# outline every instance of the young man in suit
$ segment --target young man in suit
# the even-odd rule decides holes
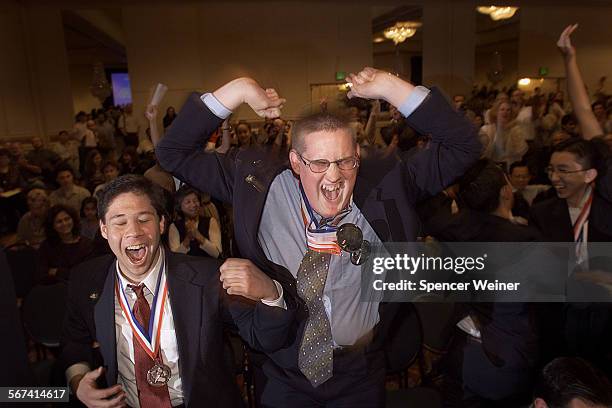
[[[406,304],[361,300],[361,268],[351,262],[351,255],[340,248],[335,237],[338,227],[350,223],[361,229],[364,239],[375,245],[389,241],[413,241],[420,229],[414,206],[418,200],[438,192],[451,183],[479,156],[481,148],[475,130],[463,116],[452,108],[439,91],[415,86],[389,73],[366,67],[361,73],[347,77],[351,87],[349,97],[386,100],[406,116],[408,123],[420,133],[433,135],[429,147],[405,160],[382,160],[375,153],[362,160],[354,133],[347,122],[328,112],[308,116],[294,124],[288,167],[287,158],[266,154],[266,150],[256,148],[240,150],[234,159],[222,155],[205,153],[202,148],[211,134],[232,111],[245,102],[262,117],[277,117],[284,102],[273,89],[264,90],[252,79],[242,78],[229,82],[212,93],[191,95],[167,135],[157,147],[157,156],[162,167],[188,183],[234,206],[236,243],[240,253],[282,284],[286,291],[299,296],[298,334],[290,346],[260,358],[256,364],[256,390],[263,406],[285,407],[328,406],[376,407],[384,405],[385,358],[399,367],[405,365],[414,352],[407,349],[405,339],[420,328],[406,324],[410,311]]]
[[[62,361],[69,384],[79,400],[89,407],[163,407],[240,406],[240,397],[234,380],[224,360],[223,325],[237,327],[242,337],[254,348],[269,352],[282,347],[290,334],[295,307],[286,308],[281,287],[248,260],[231,258],[222,265],[219,261],[175,254],[160,245],[160,236],[166,229],[165,201],[162,189],[142,176],[126,175],[110,182],[102,191],[98,206],[101,232],[115,256],[106,256],[84,263],[71,272],[67,316],[64,324]],[[224,296],[220,281],[229,294],[238,296]]]

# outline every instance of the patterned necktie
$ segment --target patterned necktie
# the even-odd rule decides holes
[[[331,254],[318,252],[308,249],[300,265],[297,276],[297,293],[304,301],[309,313],[299,351],[298,364],[301,371],[311,383],[315,387],[325,382],[332,376],[333,360],[333,346],[330,322],[327,317],[322,298],[330,262]]]
[[[154,387],[149,384],[147,380],[147,372],[154,366],[154,362],[133,334],[133,342],[135,365],[136,384],[138,389],[138,396],[141,408],[172,408],[167,385],[159,387]],[[127,285],[137,294],[137,299],[132,309],[134,316],[142,328],[148,329],[151,310],[149,304],[144,295],[144,284],[138,285]]]

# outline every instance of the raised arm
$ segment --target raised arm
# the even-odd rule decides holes
[[[583,138],[589,140],[596,136],[603,135],[603,131],[592,110],[582,77],[577,63],[575,47],[572,45],[570,37],[579,24],[574,24],[566,27],[558,39],[557,46],[564,58],[567,80],[567,84],[569,96],[574,112],[581,128]]]
[[[481,145],[478,139],[476,129],[464,116],[453,109],[443,95],[436,89],[429,90],[421,86],[417,87],[389,73],[371,68],[365,68],[358,74],[351,74],[347,79],[352,85],[348,96],[385,100],[397,108],[406,117],[408,124],[420,134],[432,136],[429,147],[409,157],[404,158],[398,168],[402,173],[400,177],[404,181],[404,185],[415,201],[435,194],[454,182],[481,154]]]
[[[232,159],[222,155],[204,152],[204,147],[209,137],[229,114],[242,103],[246,103],[261,117],[277,117],[284,102],[273,89],[263,89],[251,78],[239,78],[224,85],[212,94],[199,95],[194,93],[190,96],[165,136],[157,146],[156,153],[161,166],[185,182],[200,190],[209,192],[213,197],[226,202],[231,202],[233,193],[234,173],[235,164]]]
[[[161,136],[157,122],[158,108],[156,105],[151,105],[151,104],[146,107],[145,113],[145,117],[147,118],[149,125],[151,140],[154,147],[156,147],[161,139]]]

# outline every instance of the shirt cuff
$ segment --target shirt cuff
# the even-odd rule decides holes
[[[276,307],[280,307],[286,310],[287,309],[285,301],[283,295],[283,289],[281,284],[275,280],[273,280],[273,281],[276,286],[279,296],[277,299],[273,300],[269,300],[261,299],[261,302],[266,305]]]
[[[407,117],[413,113],[421,104],[423,102],[430,92],[430,90],[423,86],[416,86],[410,94],[402,103],[398,109],[403,116]]]
[[[231,115],[232,111],[227,108],[211,93],[204,93],[200,98],[202,101],[212,112],[214,114],[221,119],[225,119]]]
[[[83,375],[90,371],[91,371],[91,369],[89,365],[85,362],[80,362],[74,364],[67,368],[65,374],[68,386],[70,383],[71,379],[77,375],[83,374],[81,375]],[[70,391],[73,392],[72,388]]]

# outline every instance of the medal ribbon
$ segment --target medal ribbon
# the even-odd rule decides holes
[[[582,201],[581,206],[581,211],[574,224],[573,227],[574,240],[576,244],[576,255],[580,258],[580,250],[581,244],[585,241],[586,237],[586,230],[588,227],[588,218],[590,214],[591,207],[593,198],[593,188],[589,186]]]
[[[301,195],[301,213],[304,224],[307,243],[308,248],[314,251],[324,253],[329,253],[335,255],[341,255],[341,250],[337,243],[336,233],[338,228],[337,225],[351,210],[351,204],[334,217],[323,219],[319,222],[317,222],[314,212],[309,203],[301,184],[300,182],[299,186]]]
[[[155,360],[159,353],[161,334],[165,305],[167,298],[168,290],[165,271],[166,266],[164,261],[157,280],[149,322],[149,327],[145,329],[138,322],[134,316],[132,310],[129,305],[121,279],[117,276],[115,288],[117,297],[123,313],[131,328],[133,335],[152,359]],[[117,264],[117,274],[119,274],[119,269]]]

